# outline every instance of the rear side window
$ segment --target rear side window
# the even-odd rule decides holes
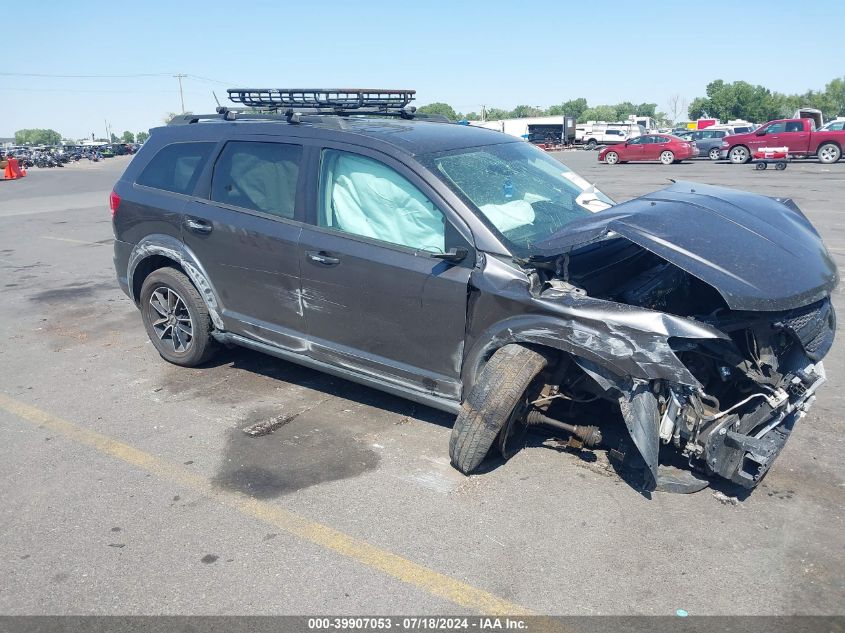
[[[181,194],[190,194],[193,190],[200,173],[215,144],[203,141],[194,143],[173,143],[162,148],[142,171],[137,180],[137,184]]]
[[[234,141],[227,143],[214,168],[211,191],[211,199],[216,202],[271,214],[288,219],[294,219],[296,191],[302,152],[302,146],[278,143]]]

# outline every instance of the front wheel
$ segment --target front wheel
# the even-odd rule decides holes
[[[619,157],[617,153],[613,151],[609,151],[605,156],[605,160],[606,164],[613,165],[619,163]]]
[[[490,359],[480,374],[477,382],[462,405],[451,434],[449,448],[451,462],[461,473],[470,474],[479,467],[499,434],[519,408],[517,415],[524,415],[525,411],[521,408],[524,393],[548,363],[544,356],[526,347],[515,344],[508,344],[497,350]]]
[[[841,156],[841,149],[836,145],[832,143],[828,143],[819,147],[818,154],[819,162],[826,164],[831,164],[837,162]]]
[[[596,140],[594,139],[589,139],[586,144],[586,148],[589,150],[595,150],[598,144]]]
[[[201,296],[186,275],[172,268],[161,268],[150,274],[144,281],[140,294],[142,319],[149,338],[160,355],[169,362],[189,368],[198,365],[209,359],[215,350],[215,344],[211,336],[211,323],[207,307]]]
[[[675,157],[673,151],[666,150],[661,153],[660,158],[660,162],[665,165],[671,164],[675,161]]]
[[[736,146],[730,150],[729,155],[730,162],[736,164],[744,164],[748,162],[751,158],[750,152],[746,147],[742,146]]]
[[[719,160],[721,156],[720,153],[720,149],[718,148],[713,148],[709,150],[708,155],[711,161],[712,160]]]

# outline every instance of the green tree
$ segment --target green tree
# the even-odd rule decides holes
[[[659,118],[656,109],[658,104],[654,103],[642,103],[636,106],[635,113],[638,116],[651,117],[656,119]]]
[[[559,105],[553,105],[547,110],[547,114],[551,116],[561,115],[565,114],[566,115],[573,116],[577,120],[588,107],[588,101],[584,98],[578,98],[564,102]]]
[[[134,143],[135,141],[135,136],[132,132],[128,131],[124,131],[122,135],[122,141],[125,143]]]
[[[141,131],[136,134],[136,139],[138,143],[144,143],[149,137],[149,133],[145,131]]]
[[[628,116],[636,114],[637,106],[630,102],[623,102],[611,107],[615,108],[615,114],[612,120],[620,121],[624,121],[628,119]]]
[[[112,133],[110,135],[110,141],[108,142],[114,143],[118,143],[120,139],[118,138],[116,134]]]
[[[486,118],[489,120],[496,120],[507,119],[512,118],[510,111],[497,108],[490,108],[486,110]]]
[[[510,112],[510,118],[522,118],[543,116],[546,112],[544,110],[538,107],[526,105],[518,105]]]
[[[15,132],[15,144],[20,145],[55,145],[60,143],[62,138],[61,134],[51,129],[23,129]]]
[[[465,115],[466,120],[471,121],[475,121],[480,120],[480,116],[475,112],[470,112]]]
[[[453,121],[458,119],[456,112],[450,105],[442,102],[437,102],[429,104],[417,108],[417,112],[423,114],[431,114],[442,115]]]
[[[588,121],[604,121],[611,122],[616,120],[617,107],[609,105],[602,105],[590,108],[589,108],[584,111],[578,119],[579,124]]]

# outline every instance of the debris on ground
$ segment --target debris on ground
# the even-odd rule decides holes
[[[737,505],[739,502],[738,498],[729,496],[720,491],[714,491],[712,496],[724,505]]]

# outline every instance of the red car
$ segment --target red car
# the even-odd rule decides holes
[[[687,141],[676,136],[668,134],[649,134],[630,139],[622,144],[606,147],[599,153],[598,160],[609,164],[623,163],[631,161],[658,161],[667,165],[698,156],[698,150],[694,142]]]

